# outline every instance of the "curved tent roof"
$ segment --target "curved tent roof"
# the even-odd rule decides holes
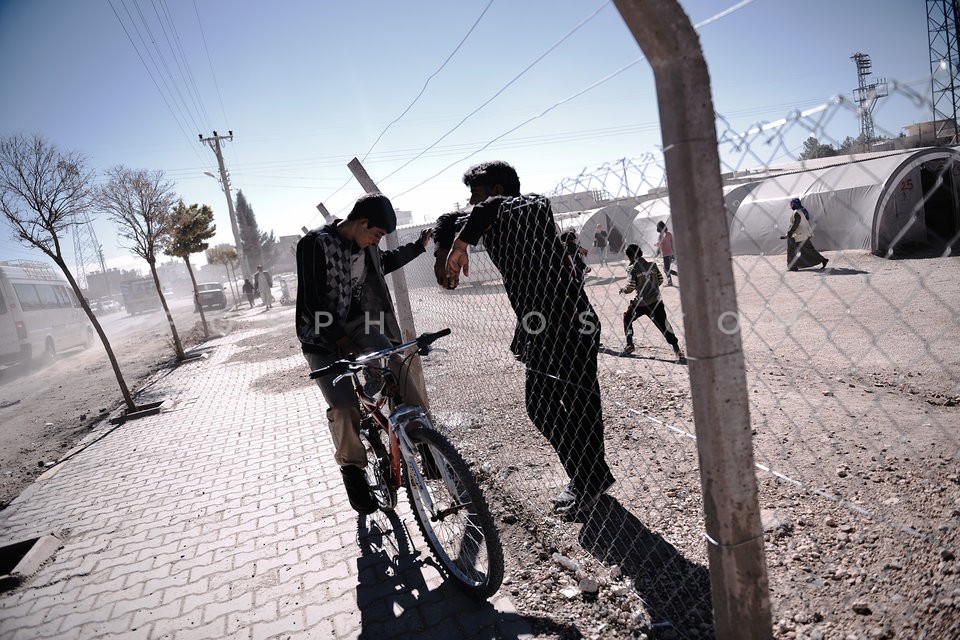
[[[658,222],[663,221],[671,228],[671,210],[668,197],[662,197],[639,204],[634,208],[637,212],[632,224],[633,229],[628,241],[639,244],[644,254],[648,256],[653,255],[656,251],[656,245],[659,235],[656,227]],[[723,191],[725,209],[728,222],[732,222],[742,202],[761,182],[757,181],[724,186]]]
[[[639,244],[644,256],[651,256],[655,254],[659,234],[656,227],[658,222],[663,221],[669,225],[671,210],[669,200],[666,196],[641,203],[635,207],[636,214],[632,222],[632,231],[628,242]]]
[[[595,231],[597,224],[601,224],[608,233],[609,253],[620,253],[625,245],[629,241],[632,220],[636,213],[632,206],[621,202],[572,214],[555,214],[555,220],[561,231],[572,229],[578,233],[578,242],[581,246],[592,250],[588,254],[588,260],[592,261],[596,256],[596,252],[592,251]]]
[[[954,170],[960,170],[960,153],[950,148],[925,148],[906,153],[868,157],[826,167],[771,177],[764,180],[743,199],[731,225],[731,247],[734,254],[780,254],[786,251],[785,242],[779,238],[789,229],[790,199],[799,197],[809,212],[815,235],[814,242],[819,250],[863,249],[881,254],[931,242],[931,231],[938,236],[956,236],[958,225],[958,186],[953,176]]]

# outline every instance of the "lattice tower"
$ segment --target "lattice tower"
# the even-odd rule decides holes
[[[875,131],[872,112],[878,98],[888,96],[888,89],[886,81],[882,79],[872,83],[868,81],[872,68],[872,64],[869,55],[857,51],[851,58],[857,66],[858,86],[854,91],[854,98],[859,107],[858,111],[861,124],[861,142],[865,144],[875,140]]]
[[[933,117],[937,138],[948,137],[954,145],[960,141],[957,134],[958,90],[960,86],[960,35],[957,30],[960,23],[960,0],[926,0],[930,62],[932,74],[932,95]]]
[[[97,239],[93,225],[88,214],[84,214],[82,222],[73,228],[76,271],[74,275],[81,288],[88,289],[87,275],[98,271],[105,274],[106,270],[101,247]]]

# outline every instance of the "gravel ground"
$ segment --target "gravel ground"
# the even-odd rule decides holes
[[[774,630],[776,638],[960,638],[960,479],[960,259],[886,261],[860,252],[830,253],[831,270],[784,274],[779,258],[737,257],[735,266]],[[538,638],[713,638],[700,481],[687,366],[675,363],[669,348],[647,320],[637,321],[637,351],[631,358],[617,355],[623,345],[619,317],[627,301],[616,293],[623,280],[623,264],[593,270],[587,289],[603,320],[604,349],[599,358],[608,460],[618,480],[591,515],[580,522],[562,522],[548,512],[549,499],[567,483],[552,450],[530,424],[523,410],[523,368],[506,351],[513,320],[500,286],[466,286],[453,292],[420,288],[410,291],[418,331],[452,327],[455,333],[423,365],[435,416],[480,475],[502,532],[508,568],[504,584],[522,615],[551,621]],[[86,384],[54,386],[71,403],[56,434],[65,446],[116,397],[114,379],[90,376]],[[299,348],[288,326],[281,324],[257,337],[244,357],[284,358]],[[258,392],[280,392],[308,383],[301,367],[253,382]],[[155,367],[169,357],[160,330],[153,341],[138,341],[138,359]],[[28,468],[51,455],[22,445],[2,466]],[[664,289],[668,316],[684,341],[679,289]],[[30,413],[36,394],[16,403],[8,384],[0,411]],[[7,475],[4,488],[8,500],[30,479]],[[20,442],[46,442],[33,425]]]
[[[779,261],[740,256],[735,260],[757,472],[775,638],[960,638],[960,531],[960,413],[960,259],[887,261],[859,252],[830,254],[832,270],[784,274]],[[484,477],[510,549],[507,588],[523,613],[548,617],[561,625],[543,633],[543,638],[712,638],[710,588],[690,390],[685,367],[672,362],[670,350],[649,322],[639,336],[636,357],[618,357],[622,342],[618,313],[627,302],[615,293],[622,279],[622,265],[589,281],[588,292],[603,320],[604,351],[600,356],[607,455],[618,481],[591,516],[581,523],[563,523],[548,513],[548,500],[566,484],[552,451],[526,420],[522,408],[522,368],[505,354],[510,315],[498,287],[468,288],[461,295],[414,291],[415,309],[437,309],[429,324],[417,317],[419,331],[447,323],[459,335],[475,331],[496,336],[494,343],[463,338],[448,353],[435,356],[424,366],[436,415]],[[681,329],[678,290],[665,288],[665,304],[676,329]]]

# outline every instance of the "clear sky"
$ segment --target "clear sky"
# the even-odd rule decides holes
[[[517,167],[523,191],[550,192],[562,180],[607,163],[656,151],[661,141],[652,70],[613,4],[600,0],[369,0],[364,2],[295,0],[0,0],[0,135],[39,133],[62,148],[82,152],[98,171],[117,165],[164,171],[186,203],[205,203],[215,209],[218,242],[233,243],[225,199],[218,182],[203,172],[217,173],[216,157],[197,137],[233,130],[234,138],[223,147],[233,189],[243,190],[262,230],[288,236],[322,223],[317,203],[342,217],[362,191],[345,165],[355,156],[399,209],[412,211],[416,220],[432,220],[468,198],[461,173],[475,162],[502,158]],[[857,85],[855,51],[871,56],[874,76],[911,86],[928,101],[918,105],[899,93],[881,101],[873,112],[878,134],[896,135],[908,124],[932,119],[927,20],[923,0],[680,0],[700,36],[710,73],[715,109],[738,131],[850,94]],[[103,217],[94,224],[110,266],[145,267],[120,246],[111,224]],[[7,226],[0,227],[0,258],[44,259],[43,255],[14,241]],[[858,119],[851,114],[830,120],[828,142],[859,135]],[[789,142],[780,162],[797,159],[804,138],[799,134]]]

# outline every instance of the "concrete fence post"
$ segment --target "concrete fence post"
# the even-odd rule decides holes
[[[393,295],[396,307],[397,317],[403,339],[409,341],[418,337],[414,321],[404,269],[400,268],[392,273]],[[379,188],[366,171],[359,159],[353,158],[348,164],[349,169],[366,193],[380,192]],[[422,364],[419,356],[415,356],[410,360],[408,372],[417,386],[424,401],[428,403],[428,398],[422,368]],[[397,230],[386,236],[388,251],[398,248],[399,244]]]
[[[714,112],[708,71],[695,30],[677,0],[613,0],[654,71],[676,248],[684,263],[680,284],[704,507],[716,636],[721,640],[758,640],[772,638],[770,601],[752,446],[747,390],[727,222],[724,207]]]

